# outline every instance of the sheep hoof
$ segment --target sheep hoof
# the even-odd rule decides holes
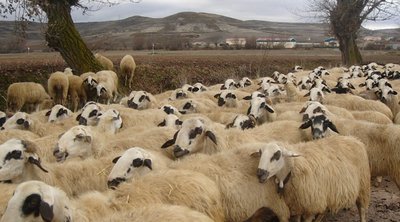
[[[281,198],[283,196],[284,192],[284,187],[282,187],[278,186],[278,191],[277,191]]]

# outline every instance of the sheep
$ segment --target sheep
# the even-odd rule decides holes
[[[162,110],[167,114],[180,115],[179,110],[173,106],[168,104],[162,106],[161,105],[160,110]]]
[[[17,112],[5,122],[2,129],[5,130],[13,129],[28,130],[40,136],[43,136],[50,132],[51,133],[57,132],[56,128],[60,126],[51,123],[49,124],[40,123],[40,122],[35,120],[31,118],[29,114],[22,112]]]
[[[186,157],[180,161],[174,161],[169,167],[173,169],[180,169],[191,170],[202,173],[214,181],[221,192],[222,204],[224,208],[224,213],[227,221],[242,221],[251,215],[254,211],[263,206],[270,207],[279,217],[280,221],[287,222],[290,216],[289,209],[284,201],[276,191],[276,184],[272,181],[268,181],[265,186],[260,184],[255,176],[253,176],[257,169],[257,159],[249,155],[257,150],[252,144],[243,146],[212,155],[198,154]]]
[[[7,112],[20,112],[24,105],[28,105],[30,104],[34,105],[36,111],[39,111],[39,105],[46,100],[50,100],[50,96],[46,92],[42,85],[37,83],[29,82],[22,82],[18,83],[14,83],[9,86],[7,90]]]
[[[96,59],[101,65],[104,69],[105,70],[109,70],[113,71],[114,70],[114,66],[112,61],[106,57],[100,54],[101,53],[97,53],[94,55]]]
[[[247,112],[247,115],[252,115],[256,120],[258,125],[268,122],[274,121],[276,117],[276,114],[274,110],[271,106],[267,104],[264,98],[258,97],[256,97],[251,99],[250,107],[249,108]]]
[[[380,100],[389,107],[393,115],[393,117],[396,117],[397,113],[400,111],[399,100],[397,94],[398,93],[391,88],[392,87],[386,86],[381,89],[380,98]]]
[[[118,206],[123,209],[133,209],[144,206],[144,205],[164,203],[187,206],[194,210],[205,214],[215,221],[225,221],[221,200],[221,195],[216,183],[204,175],[197,172],[186,170],[173,170],[170,169],[161,171],[149,173],[129,183],[124,183],[119,186],[113,191],[112,200],[118,203]]]
[[[189,92],[184,90],[180,88],[179,88],[175,90],[170,94],[170,95],[168,99],[169,100],[185,99],[186,98],[193,97],[191,93],[190,95]]]
[[[377,111],[382,113],[386,115],[388,118],[393,119],[393,115],[390,109],[385,105],[378,101],[376,101],[366,100],[360,97],[346,94],[347,95],[337,95],[331,94],[325,96],[325,104],[332,105],[340,107],[345,108],[348,110],[359,111]]]
[[[92,156],[96,157],[100,156],[103,146],[101,146],[102,142],[107,140],[108,134],[100,133],[87,126],[78,125],[73,127],[67,131],[58,139],[57,144],[53,151],[53,154],[57,162],[63,162],[68,159],[78,158],[85,159]]]
[[[168,114],[162,122],[157,125],[159,127],[172,127],[176,129],[180,129],[181,126],[183,122],[180,119],[179,121],[179,117],[173,114]]]
[[[48,112],[46,112],[45,116],[48,116],[48,122],[56,122],[61,121],[65,119],[69,118],[73,115],[72,111],[63,106],[59,104],[58,104],[51,108]]]
[[[107,184],[109,188],[114,189],[119,186],[120,182],[129,182],[133,179],[144,175],[152,171],[152,172],[159,171],[166,168],[171,161],[172,160],[156,151],[148,150],[138,147],[133,147],[128,149],[120,156],[115,157],[112,162],[115,164],[112,169],[108,177]]]
[[[291,143],[296,143],[302,141],[307,141],[312,139],[310,132],[303,132],[298,129],[299,122],[294,121],[278,121],[267,124],[244,131],[243,130],[234,128],[226,130],[224,125],[210,122],[209,120],[199,117],[195,117],[184,120],[181,129],[177,131],[172,139],[166,141],[161,147],[165,149],[173,145],[173,154],[176,159],[192,153],[200,152],[208,154],[213,154],[225,150],[234,148],[246,143],[257,141],[270,141],[271,139],[287,141]]]
[[[305,129],[312,126],[312,131],[313,137],[326,137],[328,130],[321,127],[325,125],[333,125],[341,135],[353,136],[361,140],[365,144],[371,167],[371,176],[388,176],[393,179],[399,189],[400,189],[400,175],[398,168],[400,161],[399,155],[397,155],[398,143],[398,135],[400,135],[400,130],[397,125],[389,124],[378,124],[361,121],[350,120],[333,117],[329,118],[322,114],[312,117],[316,120],[311,119],[301,125],[300,128]]]
[[[227,124],[226,128],[239,128],[243,130],[253,128],[256,126],[256,121],[253,116],[248,116],[240,114],[235,117],[231,123]]]
[[[312,88],[308,93],[303,96],[310,96],[310,101],[316,101],[322,103],[324,102],[325,97],[323,91],[319,88]]]
[[[236,88],[244,88],[252,85],[253,83],[248,77],[244,77],[236,84]]]
[[[129,96],[127,102],[128,107],[134,109],[141,110],[158,107],[158,103],[154,96],[150,93],[143,91],[133,91]]]
[[[301,66],[297,65],[293,68],[294,73],[295,72],[298,72],[303,70],[303,68]]]
[[[82,107],[86,102],[87,98],[85,88],[84,90],[83,80],[78,76],[73,75],[69,75],[68,78],[69,86],[68,91],[68,95],[70,102],[70,106],[71,108],[75,113],[78,109],[78,107]]]
[[[102,108],[97,103],[93,102],[89,102],[85,104],[81,111],[81,113],[77,115],[76,120],[77,121],[79,122],[79,125],[85,125],[92,126],[97,125],[98,121],[98,118],[101,114]]]
[[[68,67],[64,69],[64,74],[68,76],[73,75],[74,75],[71,68],[69,67]]]
[[[88,72],[80,75],[80,77],[83,81],[82,83],[82,87],[86,94],[86,97],[87,101],[93,101],[95,100],[97,96],[97,92],[96,87],[98,82],[97,81],[96,73],[92,72]]]
[[[88,159],[84,161],[70,161],[61,165],[62,164],[48,164],[43,167],[41,160],[37,153],[38,147],[36,144],[29,141],[16,139],[11,139],[0,145],[2,148],[0,153],[0,157],[2,160],[2,166],[0,170],[0,181],[7,181],[10,183],[19,183],[30,180],[39,180],[51,185],[57,186],[61,188],[70,195],[76,195],[86,191],[94,190],[105,191],[107,188],[105,182],[107,178],[107,174],[106,165],[111,165],[111,159],[105,158],[97,160],[93,159]]]
[[[56,72],[51,74],[48,80],[48,90],[50,97],[54,100],[55,104],[60,104],[65,106],[67,101],[68,91],[69,87],[68,76],[66,75],[62,72]]]
[[[39,181],[27,181],[17,186],[13,195],[9,201],[6,209],[0,221],[4,222],[13,221],[52,221],[56,222],[75,221],[100,221],[106,216],[116,212],[117,205],[111,201],[109,197],[99,192],[91,192],[81,195],[77,198],[71,200],[67,197],[66,193],[57,187],[51,186]]]
[[[96,128],[98,132],[102,132],[106,133],[115,134],[122,128],[123,124],[123,120],[121,117],[120,112],[115,109],[110,109],[105,112],[101,113],[103,114],[98,117],[98,120],[99,118]]]
[[[222,87],[221,85],[220,90],[233,90],[237,88],[236,85],[237,83],[232,79],[227,79],[223,85],[222,83]]]
[[[188,84],[184,84],[182,87],[182,90],[189,92],[193,92],[193,86]]]
[[[171,104],[178,108],[178,109],[181,114],[202,113],[208,113],[216,110],[218,106],[212,101],[208,99],[196,98],[192,99],[184,99],[175,101],[171,101]]]
[[[279,222],[279,220],[277,217],[277,216],[270,208],[266,207],[261,207],[263,208],[260,208],[250,217],[243,222]]]
[[[120,68],[122,75],[123,78],[125,79],[124,84],[124,85],[130,87],[128,88],[132,89],[132,82],[134,74],[136,68],[136,64],[132,56],[130,55],[125,55],[122,59],[120,63]]]
[[[230,108],[237,108],[238,106],[238,100],[235,91],[225,90],[215,95],[214,94],[214,98],[218,99],[218,103],[217,101],[218,106],[222,107],[223,106]]]
[[[140,127],[145,128],[156,127],[160,122],[164,120],[165,116],[167,115],[163,110],[159,109],[136,110],[135,110],[128,108],[120,108],[113,106],[109,106],[111,107],[115,107],[114,109],[118,110],[120,114],[123,121],[123,127],[121,128],[121,132],[133,127],[135,128]]]
[[[192,90],[191,92],[195,93],[204,92],[202,91],[206,91],[209,89],[206,87],[201,83],[195,83],[193,86]]]
[[[367,153],[364,144],[352,137],[337,136],[305,143],[301,143],[294,145],[282,144],[274,142],[263,145],[255,155],[260,157],[258,168],[256,173],[260,183],[264,183],[274,175],[279,183],[279,191],[282,193],[286,203],[290,209],[292,215],[300,217],[302,214],[306,222],[312,222],[315,215],[320,215],[328,211],[332,213],[336,213],[341,209],[350,207],[356,202],[359,211],[360,221],[366,222],[369,202],[370,186],[370,173]],[[332,180],[332,178],[341,178],[337,180]],[[288,182],[284,185],[285,179]]]
[[[116,73],[112,71],[108,70],[104,70],[96,73],[97,80],[98,84],[96,85],[97,95],[97,96],[100,101],[103,101],[109,105],[112,100],[115,101],[117,96],[118,96],[118,77]]]

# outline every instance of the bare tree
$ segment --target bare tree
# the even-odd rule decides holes
[[[357,46],[356,42],[361,25],[366,21],[378,21],[387,20],[399,14],[400,0],[309,0],[308,11],[312,13],[319,18],[323,19],[325,22],[329,22],[331,31],[339,41],[339,48],[341,52],[343,65],[362,64],[362,59],[361,54]]]
[[[76,71],[80,73],[90,71],[97,71],[102,69],[101,65],[96,61],[92,53],[85,43],[74,25],[71,15],[71,9],[74,7],[81,8],[85,12],[92,10],[100,10],[102,6],[112,6],[125,1],[123,0],[38,0],[4,0],[0,2],[0,15],[4,17],[14,14],[17,21],[28,21],[47,16],[47,29],[45,32],[45,38],[48,44],[48,46],[59,52],[68,65]],[[134,2],[134,0],[124,0],[127,2]]]

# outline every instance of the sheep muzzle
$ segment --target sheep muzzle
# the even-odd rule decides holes
[[[257,171],[257,176],[259,180],[260,183],[265,183],[267,181],[269,174],[269,172],[265,170],[258,168]]]
[[[177,146],[175,146],[174,149],[174,156],[177,158],[179,158],[189,153],[190,153],[190,151],[186,149],[182,149],[181,147]]]

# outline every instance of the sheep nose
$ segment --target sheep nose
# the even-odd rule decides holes
[[[268,171],[258,168],[257,171],[257,176],[259,180],[260,183],[265,183],[269,175]]]
[[[189,153],[189,150],[185,149],[183,149],[179,146],[177,144],[174,148],[174,156],[177,158],[181,157]]]
[[[218,106],[223,106],[225,102],[223,98],[219,98],[218,101]]]
[[[79,125],[87,125],[87,121],[86,118],[82,117],[80,117],[79,120]]]
[[[307,121],[309,119],[309,115],[308,114],[304,114],[302,120],[303,121]]]

